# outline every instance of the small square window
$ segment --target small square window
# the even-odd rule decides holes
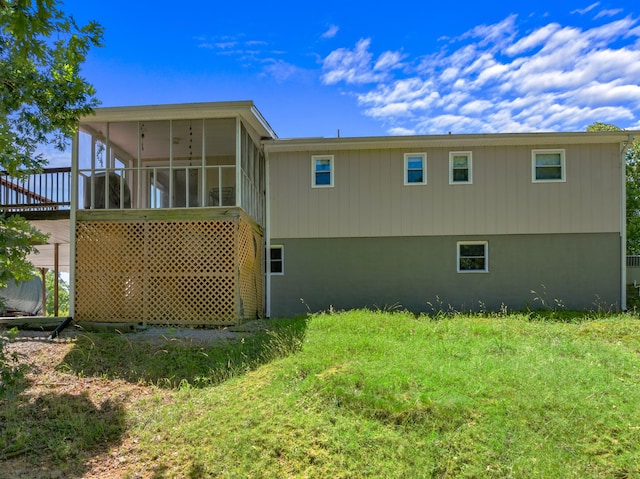
[[[449,152],[449,184],[468,184],[472,183],[472,152]]]
[[[532,150],[532,182],[565,182],[565,149],[559,149],[557,150]]]
[[[333,187],[334,183],[333,170],[334,158],[331,154],[330,156],[312,156],[312,187],[316,188],[327,187]]]
[[[488,272],[488,241],[472,241],[470,242],[457,242],[457,271],[461,273],[466,272]]]
[[[404,185],[427,184],[427,162],[426,153],[410,153],[404,155],[404,162],[405,168],[404,181]]]
[[[274,275],[280,275],[284,274],[284,266],[283,245],[271,245],[270,250],[270,273]]]

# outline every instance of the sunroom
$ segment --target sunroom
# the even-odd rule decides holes
[[[263,311],[263,262],[265,211],[265,163],[260,141],[277,137],[252,102],[234,102],[97,109],[94,115],[81,120],[73,151],[73,175],[76,180],[72,198],[72,219],[74,232],[74,316],[77,321],[140,322],[154,324],[212,325],[229,324],[261,316]]]

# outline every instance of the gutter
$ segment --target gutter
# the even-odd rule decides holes
[[[627,241],[626,212],[626,154],[634,140],[634,134],[628,134],[627,141],[622,143],[621,152],[621,235],[620,233],[621,241],[621,311],[627,311],[627,287],[626,283],[627,277],[626,246]]]

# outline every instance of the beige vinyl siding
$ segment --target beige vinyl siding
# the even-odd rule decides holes
[[[311,189],[309,152],[270,152],[271,237],[283,238],[405,236],[609,232],[620,232],[620,157],[618,144],[567,145],[549,144],[543,148],[564,148],[566,152],[566,183],[532,183],[531,149],[541,149],[540,145],[464,147],[473,152],[474,184],[452,185],[448,183],[449,152],[452,148],[423,148],[427,155],[427,185],[403,185],[405,149],[316,151],[312,154],[334,154],[335,188]]]

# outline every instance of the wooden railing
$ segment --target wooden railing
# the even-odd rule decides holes
[[[18,178],[10,176],[7,172],[0,172],[0,211],[11,212],[34,211],[54,211],[70,208],[71,180],[71,167],[63,168],[50,168]]]

